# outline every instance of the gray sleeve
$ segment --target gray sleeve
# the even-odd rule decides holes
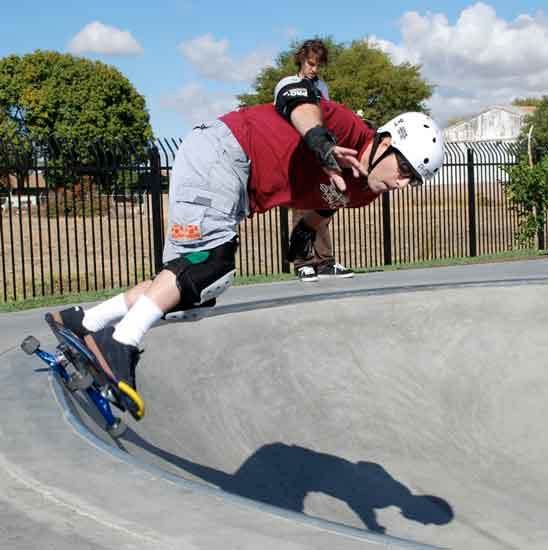
[[[329,100],[329,94],[328,87],[324,80],[320,79],[318,79],[315,83],[315,84],[317,88],[320,92],[323,98]]]

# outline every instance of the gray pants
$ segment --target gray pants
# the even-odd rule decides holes
[[[175,160],[170,180],[168,224],[162,262],[166,263],[186,253],[211,249],[229,241],[237,234],[238,225],[249,212],[247,185],[250,169],[250,161],[229,129],[223,122],[216,120],[196,128],[187,136],[179,148]]]

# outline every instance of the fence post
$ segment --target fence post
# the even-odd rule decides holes
[[[383,237],[384,265],[392,265],[392,240],[391,235],[390,212],[390,196],[389,192],[384,192],[382,195],[382,213]]]
[[[162,266],[163,246],[164,237],[163,233],[161,197],[161,158],[158,148],[154,145],[150,150],[150,162],[151,170],[150,185],[152,216],[153,238],[154,265],[156,273],[160,271]]]
[[[467,148],[467,166],[468,188],[468,202],[469,224],[469,244],[470,256],[473,257],[477,256],[477,243],[476,220],[476,207],[475,182],[474,159],[474,150],[470,148]]]
[[[281,249],[281,253],[282,273],[291,273],[289,260],[288,262],[287,256],[289,245],[289,220],[288,209],[284,207],[280,207],[280,227]]]
[[[538,229],[537,231],[537,235],[538,249],[541,250],[545,250],[546,248],[545,239],[545,235],[546,219],[543,226],[543,227]],[[542,206],[538,207],[537,208],[537,212],[542,212],[543,208]]]
[[[544,228],[542,228],[538,230],[538,244],[539,250],[544,250],[546,249],[545,240]]]

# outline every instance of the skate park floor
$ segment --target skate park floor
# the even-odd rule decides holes
[[[5,409],[0,427],[0,534],[3,546],[16,550],[39,548],[62,550],[130,549],[305,548],[545,548],[548,532],[543,512],[548,508],[548,441],[543,424],[548,415],[548,259],[367,274],[341,281],[293,282],[233,287],[223,294],[213,315],[196,323],[163,323],[148,332],[137,377],[148,411],[141,423],[127,419],[128,431],[116,442],[102,430],[89,404],[78,395],[68,394],[36,358],[25,356],[18,346],[25,335],[34,334],[51,351],[55,342],[43,320],[45,309],[0,315],[0,397]]]

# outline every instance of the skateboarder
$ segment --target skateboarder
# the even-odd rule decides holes
[[[135,388],[135,368],[139,355],[138,347],[146,331],[169,311],[214,303],[215,298],[229,286],[234,275],[238,225],[244,217],[280,206],[311,209],[295,228],[291,236],[289,253],[292,257],[305,256],[313,243],[315,230],[323,220],[321,211],[368,205],[382,193],[421,183],[436,174],[442,164],[443,140],[441,131],[431,118],[421,113],[405,113],[391,120],[375,132],[350,110],[339,104],[318,97],[311,81],[295,79],[276,89],[276,103],[241,109],[194,128],[179,147],[174,164],[169,191],[169,212],[162,271],[151,281],[147,281],[86,311],[76,307],[54,313],[55,318],[84,339],[105,371]]]

